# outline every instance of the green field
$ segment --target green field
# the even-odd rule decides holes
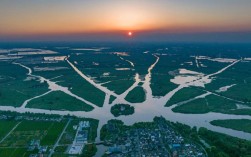
[[[18,123],[15,121],[10,121],[0,120],[0,140],[6,135],[8,134],[11,129],[12,131],[12,128]]]
[[[40,140],[40,145],[43,146],[47,146],[50,148],[54,145],[56,141],[63,129],[66,123],[64,122],[60,122],[38,121],[31,121],[23,120],[13,131],[1,144],[0,142],[0,156],[3,157],[29,157],[30,154],[33,154],[38,152],[37,148],[33,151],[27,151],[28,147],[28,146],[32,140]],[[11,120],[12,121],[7,121],[5,122],[10,124],[4,124],[7,126],[13,125],[13,123],[17,123],[17,121]]]
[[[146,94],[143,88],[139,86],[137,87],[136,87],[128,93],[128,94],[125,98],[125,100],[129,101],[127,102],[135,103],[139,103],[144,102],[146,98],[144,97],[146,97],[145,94]]]
[[[35,99],[31,101],[27,104],[27,107],[32,108],[36,108],[52,110],[59,110],[78,111],[89,111],[93,110],[93,107],[75,98],[64,93],[60,91],[56,91],[49,93],[49,94],[39,98]]]
[[[41,144],[44,145],[54,145],[56,140],[57,140],[62,131],[66,124],[66,122],[63,122],[59,123],[55,122],[48,128],[47,133],[41,141]]]
[[[27,152],[26,150],[28,149],[22,148],[0,148],[0,156],[3,157],[29,157],[30,154],[32,154],[32,152]]]
[[[246,132],[251,133],[251,120],[245,119],[231,119],[229,120],[215,120],[210,122],[212,125],[228,128],[240,131],[242,131]]]
[[[26,147],[29,142],[33,139],[41,140],[41,144],[44,145],[53,145],[58,137],[63,128],[65,124],[66,123],[60,122],[61,123],[55,122],[51,122],[31,121],[22,121],[20,125],[0,144],[0,147]]]
[[[88,131],[88,142],[94,142],[97,136],[98,120],[87,118],[81,118],[65,116],[66,117],[61,117],[53,115],[33,114],[27,113],[23,114],[8,112],[2,112],[3,115],[8,115],[10,118],[7,120],[0,120],[0,138],[4,137],[16,124],[20,122],[20,123],[7,137],[4,141],[0,143],[0,157],[29,157],[29,155],[38,153],[38,149],[36,148],[32,151],[28,151],[28,146],[32,140],[40,140],[40,146],[48,146],[47,152],[42,154],[47,157],[49,151],[54,145],[58,139],[67,123],[68,119],[70,122],[63,135],[59,142],[59,146],[56,147],[55,152],[52,156],[59,156],[68,157],[70,156],[79,157],[82,155],[72,155],[64,154],[68,146],[70,146],[75,138],[76,132],[73,127],[74,125],[78,125],[80,121],[90,121],[90,127],[85,129]],[[84,150],[88,154],[93,153],[94,149],[89,147]],[[24,120],[22,119],[18,120],[14,120],[18,117],[26,118],[34,120]]]

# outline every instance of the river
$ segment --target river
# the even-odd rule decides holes
[[[103,125],[107,123],[108,120],[115,118],[111,113],[110,110],[113,105],[120,103],[126,103],[131,105],[135,107],[135,112],[133,115],[117,117],[116,119],[122,120],[126,125],[131,125],[138,122],[143,122],[152,121],[155,116],[162,116],[168,120],[174,122],[178,122],[186,124],[192,126],[200,127],[204,127],[210,130],[226,134],[244,139],[251,140],[251,134],[221,127],[213,126],[209,122],[213,120],[224,119],[251,119],[251,116],[241,115],[232,115],[212,112],[204,114],[189,114],[175,113],[171,110],[174,106],[169,107],[165,107],[166,102],[178,91],[197,82],[202,82],[212,76],[219,74],[238,63],[240,61],[233,62],[233,63],[214,73],[203,77],[193,82],[182,84],[172,91],[171,91],[164,96],[159,98],[152,97],[152,91],[150,87],[151,75],[152,70],[158,62],[160,58],[155,54],[156,60],[149,68],[148,73],[145,77],[144,81],[140,80],[138,74],[135,75],[135,83],[121,95],[118,95],[99,84],[96,83],[85,75],[72,63],[66,58],[67,63],[71,66],[76,73],[77,73],[84,79],[106,93],[105,99],[103,107],[97,107],[93,104],[89,102],[86,102],[90,105],[95,107],[93,111],[88,112],[80,111],[61,111],[27,108],[25,106],[19,107],[5,106],[1,106],[0,110],[7,111],[14,111],[22,113],[26,112],[51,114],[66,115],[70,114],[75,116],[82,117],[97,119],[99,120],[98,133],[96,140],[98,142],[100,139],[100,130]],[[129,91],[136,87],[139,82],[143,82],[143,87],[146,92],[146,98],[145,102],[141,103],[130,103],[125,100],[125,97]],[[77,96],[70,92],[67,88],[59,86],[54,82],[50,80],[44,78],[40,76],[32,75],[32,71],[30,68],[20,64],[21,63],[15,63],[25,68],[29,71],[27,75],[34,76],[46,81],[48,82],[50,90],[61,90],[68,94],[77,98],[85,102],[87,101]],[[109,97],[114,94],[117,97],[112,104],[109,104]]]

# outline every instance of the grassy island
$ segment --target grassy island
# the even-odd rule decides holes
[[[111,113],[116,117],[120,116],[121,115],[130,115],[134,113],[134,107],[127,104],[117,104],[111,107]]]
[[[143,88],[141,87],[136,87],[132,90],[131,90],[125,98],[128,102],[135,103],[139,103],[144,102],[146,98],[145,97],[145,92]]]
[[[240,131],[242,131],[246,132],[251,133],[251,120],[245,119],[230,119],[228,120],[215,120],[210,122],[212,125],[228,128]]]

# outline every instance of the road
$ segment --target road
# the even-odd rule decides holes
[[[63,130],[60,135],[53,147],[52,150],[51,150],[49,155],[47,156],[50,157],[51,157],[54,152],[55,148],[59,145],[59,142],[63,135],[65,131],[72,119],[69,119]]]
[[[14,130],[19,126],[19,125],[21,122],[17,123],[12,129],[12,130],[8,131],[10,132],[0,141],[1,144]]]

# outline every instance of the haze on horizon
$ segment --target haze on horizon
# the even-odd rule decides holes
[[[38,0],[25,0],[21,1],[17,0],[1,0],[0,5],[0,40],[15,39],[57,39],[62,37],[71,39],[98,38],[104,38],[115,39],[120,36],[126,36],[127,31],[133,31],[136,35],[139,34],[142,38],[147,37],[154,37],[158,39],[163,39],[166,33],[176,34],[185,39],[181,34],[199,34],[204,33],[202,36],[206,38],[209,33],[223,33],[227,32],[227,36],[245,38],[246,32],[250,33],[251,29],[251,1],[247,0],[199,0],[138,0],[83,0],[54,0],[50,1]]]

